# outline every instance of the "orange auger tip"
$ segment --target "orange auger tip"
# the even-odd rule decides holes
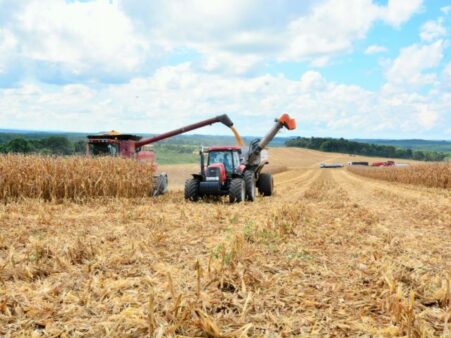
[[[296,122],[294,118],[289,118],[291,117],[287,114],[283,114],[279,119],[279,120],[288,130],[292,130],[296,129]]]

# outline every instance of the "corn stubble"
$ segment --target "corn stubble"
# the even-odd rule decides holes
[[[152,165],[129,160],[108,157],[96,158],[74,157],[57,157],[30,155],[12,155],[0,155],[0,200],[6,201],[27,198],[36,198],[51,201],[72,200],[81,201],[96,197],[143,197],[148,195],[152,188]]]
[[[435,163],[433,164],[418,164],[407,167],[388,167],[384,168],[376,167],[377,168],[369,167],[350,167],[347,169],[354,173],[364,176],[372,178],[386,180],[386,181],[403,183],[421,185],[428,187],[447,188],[451,188],[451,163]]]
[[[334,336],[415,337],[450,336],[451,293],[450,288],[451,255],[449,250],[451,217],[442,189],[421,189],[413,185],[400,191],[388,182],[377,183],[341,170],[327,171],[318,169],[291,169],[275,176],[277,190],[275,196],[237,205],[214,201],[187,204],[179,191],[156,198],[93,199],[88,203],[49,203],[39,199],[27,199],[0,204],[0,336],[14,336],[227,337],[321,337]],[[362,192],[362,182],[367,182],[366,193]]]

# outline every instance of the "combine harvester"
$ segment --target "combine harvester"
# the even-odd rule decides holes
[[[264,138],[253,140],[248,147],[239,141],[240,146],[220,146],[204,148],[200,151],[200,173],[191,175],[194,177],[186,181],[185,188],[185,199],[193,201],[197,201],[203,197],[214,196],[224,196],[228,195],[230,203],[245,201],[243,200],[254,201],[256,197],[256,190],[263,196],[272,196],[274,186],[272,174],[261,172],[264,166],[269,163],[266,147],[280,130],[284,127],[290,130],[296,129],[296,122],[287,114],[283,114],[276,122],[274,126]],[[242,139],[236,134],[237,141]]]
[[[157,170],[155,152],[150,148],[146,148],[147,145],[185,133],[200,128],[217,123],[221,123],[232,129],[233,133],[237,135],[230,118],[226,114],[205,120],[149,138],[142,138],[141,136],[129,134],[122,134],[116,131],[95,135],[87,135],[88,141],[86,151],[86,156],[119,156],[123,158],[133,159],[139,161],[151,162],[154,165],[153,170]],[[154,177],[154,188],[152,195],[154,196],[166,193],[168,189],[168,180],[166,172]]]

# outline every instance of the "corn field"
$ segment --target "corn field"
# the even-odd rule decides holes
[[[451,163],[435,163],[433,164],[423,164],[413,165],[406,167],[350,167],[347,169],[356,174],[371,178],[380,179],[392,182],[396,182],[410,184],[421,185],[429,187],[444,188],[451,188]]]
[[[269,155],[288,166],[274,176],[276,193],[270,198],[258,196],[255,202],[230,204],[220,200],[195,203],[184,201],[183,191],[175,190],[157,198],[95,198],[84,204],[69,200],[64,203],[44,202],[36,197],[0,204],[0,337],[204,337],[224,338],[267,337],[451,337],[451,259],[449,247],[451,240],[451,216],[448,190],[428,189],[418,185],[400,185],[356,175],[346,170],[326,170],[318,168],[319,161],[343,161],[334,154],[325,154],[308,150],[279,148]],[[199,167],[175,165],[173,172],[185,179]]]
[[[147,196],[152,188],[152,165],[123,159],[106,157],[98,158],[70,157],[58,157],[31,155],[0,155],[0,200],[6,201],[27,198],[36,198],[51,201],[70,199],[79,201],[94,197],[140,197]]]

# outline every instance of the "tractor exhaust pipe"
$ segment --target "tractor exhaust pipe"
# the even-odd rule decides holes
[[[202,178],[204,181],[206,176],[205,169],[205,159],[203,146],[199,153],[200,157],[201,173]]]

